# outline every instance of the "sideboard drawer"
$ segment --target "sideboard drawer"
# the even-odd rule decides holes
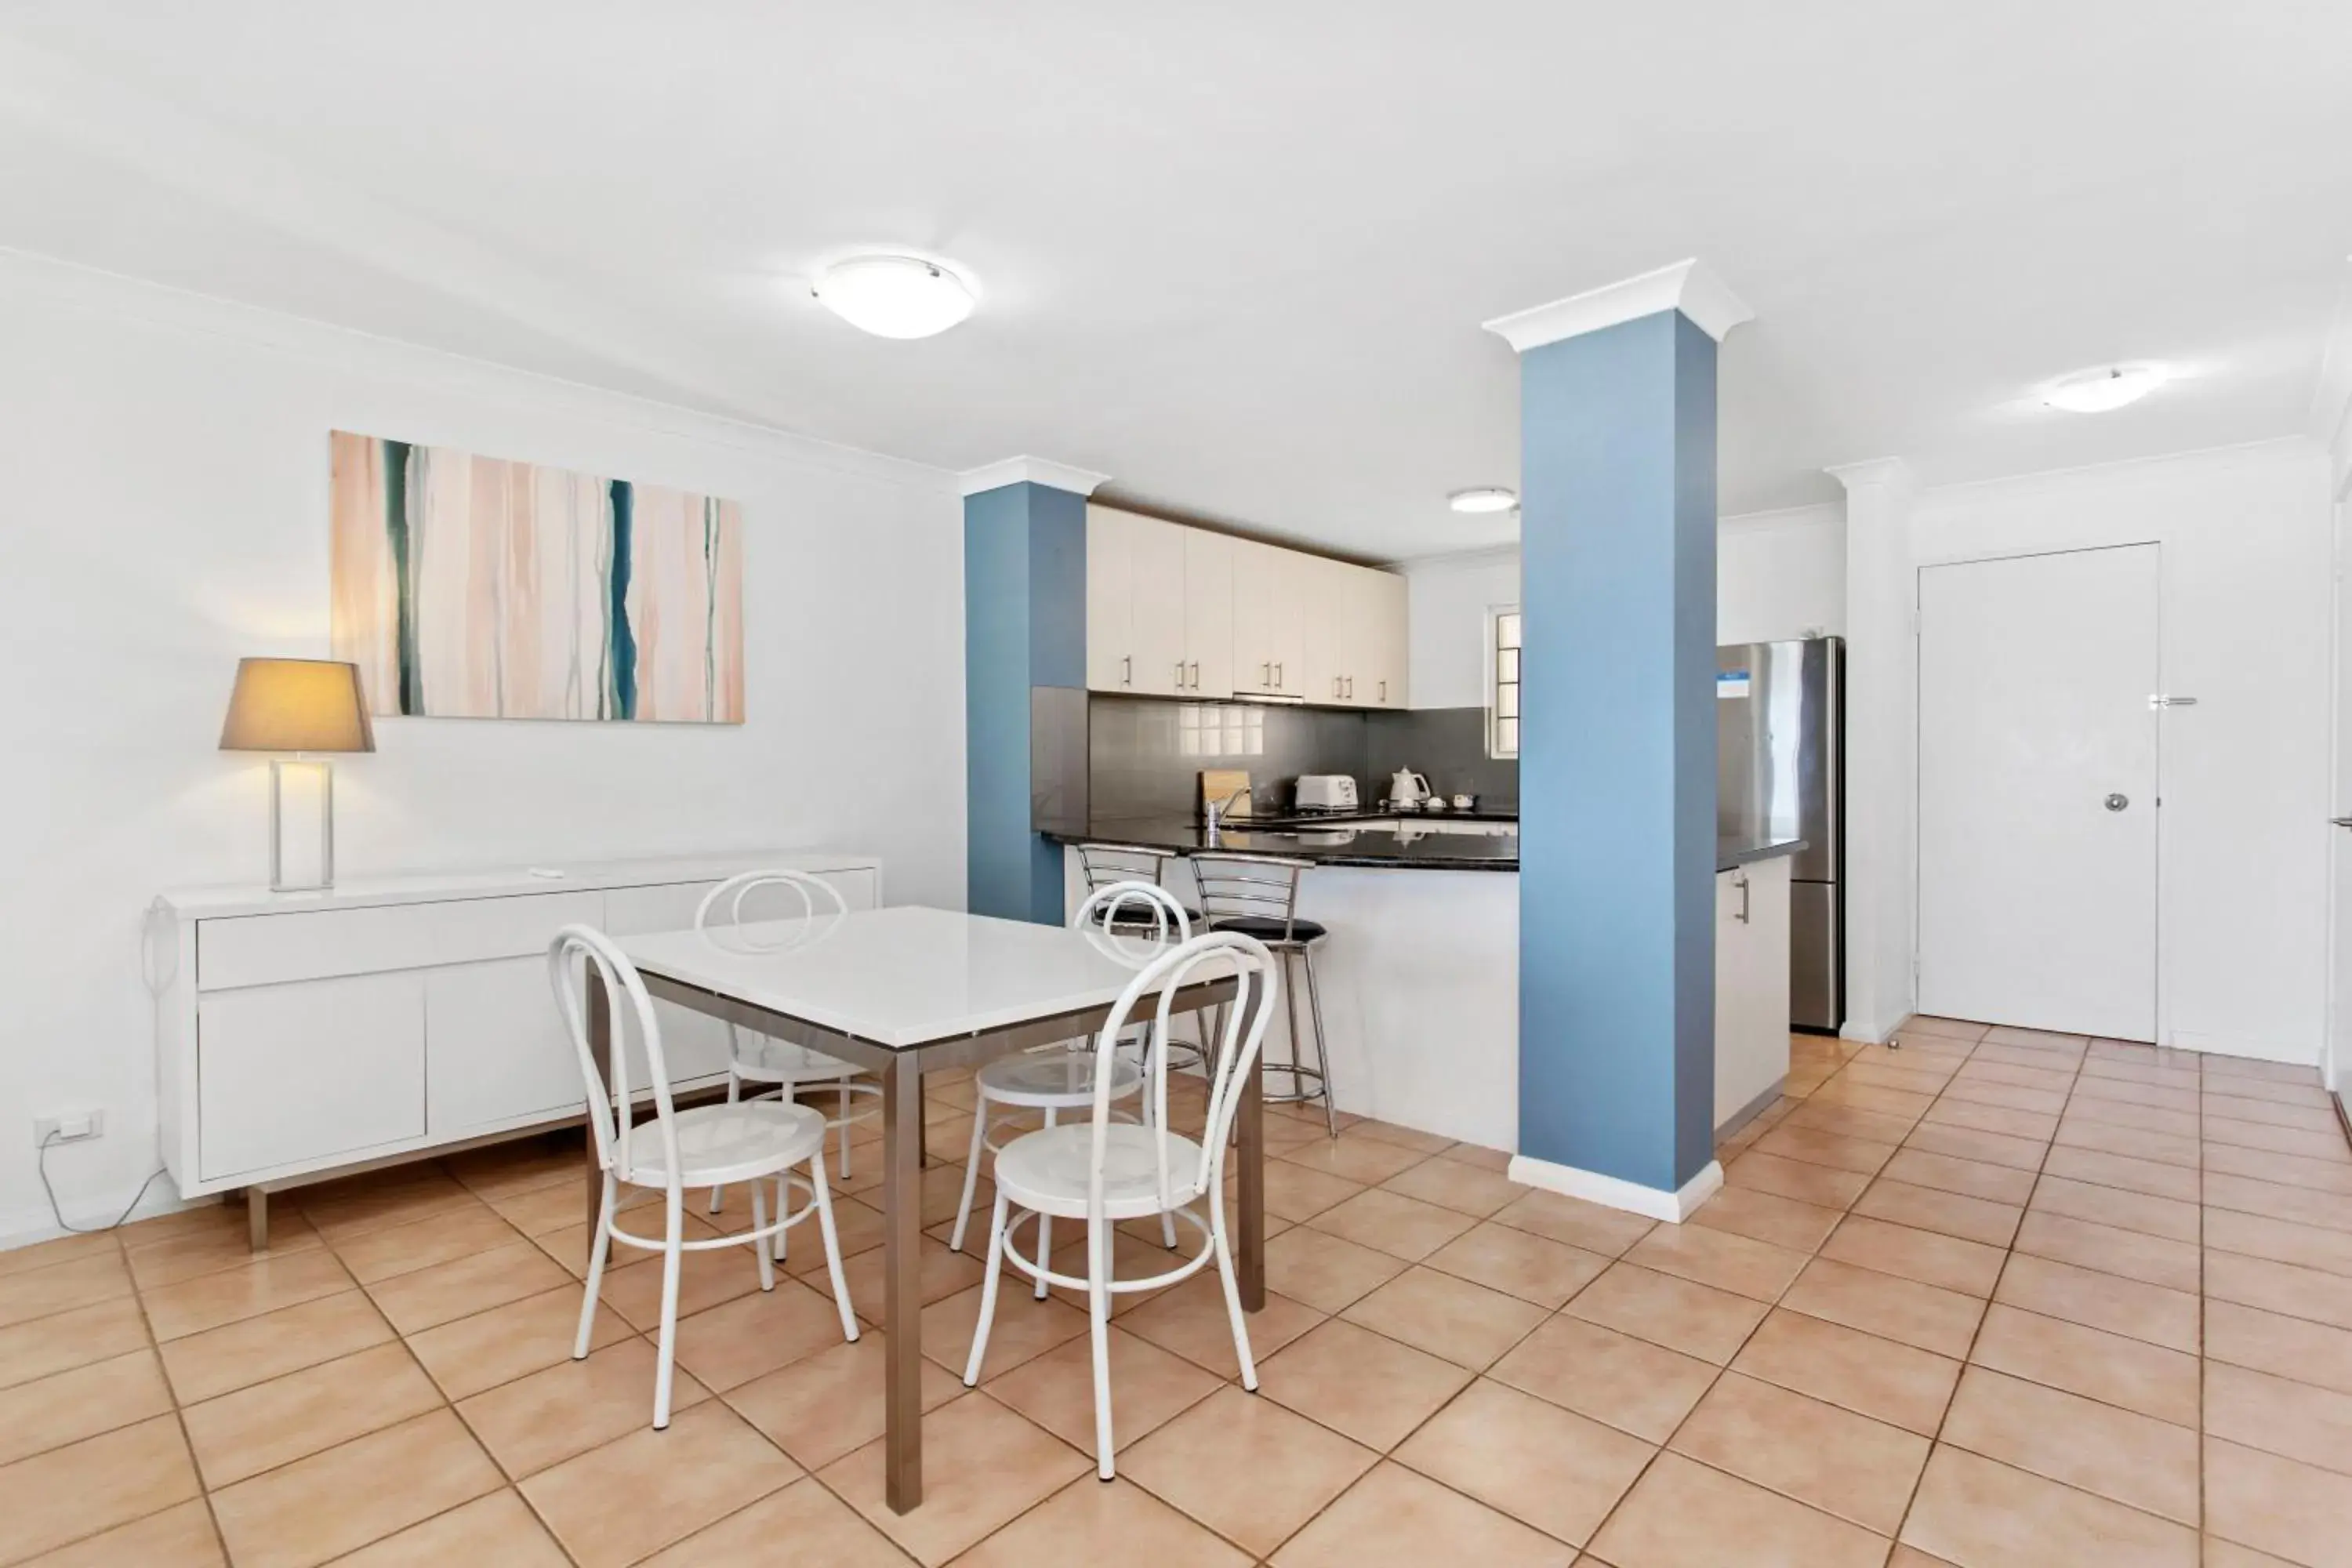
[[[435,963],[449,964],[530,956],[544,957],[557,931],[567,923],[600,927],[604,920],[604,894],[596,890],[456,900],[436,905]]]
[[[436,926],[442,905],[408,904],[299,913],[258,915],[200,921],[197,926],[197,984],[205,992],[420,967],[436,962]]]
[[[595,890],[467,899],[404,905],[205,920],[198,926],[198,987],[205,992],[543,953],[558,929],[568,922],[599,926],[604,918],[604,895]]]
[[[425,985],[422,974],[405,973],[294,983],[205,995],[198,1004],[199,1169],[206,1180],[337,1158],[359,1159],[376,1148],[422,1137],[425,1132]]]

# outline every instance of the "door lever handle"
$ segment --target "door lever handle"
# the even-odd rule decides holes
[[[2121,793],[2109,793],[2104,799],[2103,804],[2105,809],[2112,813],[2119,813],[2126,809],[2130,804],[2128,796]]]

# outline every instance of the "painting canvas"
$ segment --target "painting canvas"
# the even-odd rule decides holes
[[[333,657],[356,662],[377,715],[740,723],[744,720],[740,505],[688,491],[336,430],[330,435]]]

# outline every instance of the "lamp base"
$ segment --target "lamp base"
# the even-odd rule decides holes
[[[270,889],[274,892],[325,891],[334,885],[334,851],[331,763],[324,760],[299,758],[271,760],[270,768]],[[320,829],[315,880],[299,879],[301,868],[289,869],[286,849],[284,802],[289,774],[299,779],[306,774],[314,779]]]

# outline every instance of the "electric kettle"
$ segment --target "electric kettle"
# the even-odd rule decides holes
[[[1392,777],[1388,796],[1391,807],[1408,809],[1418,808],[1433,795],[1425,776],[1409,770],[1397,772]]]

